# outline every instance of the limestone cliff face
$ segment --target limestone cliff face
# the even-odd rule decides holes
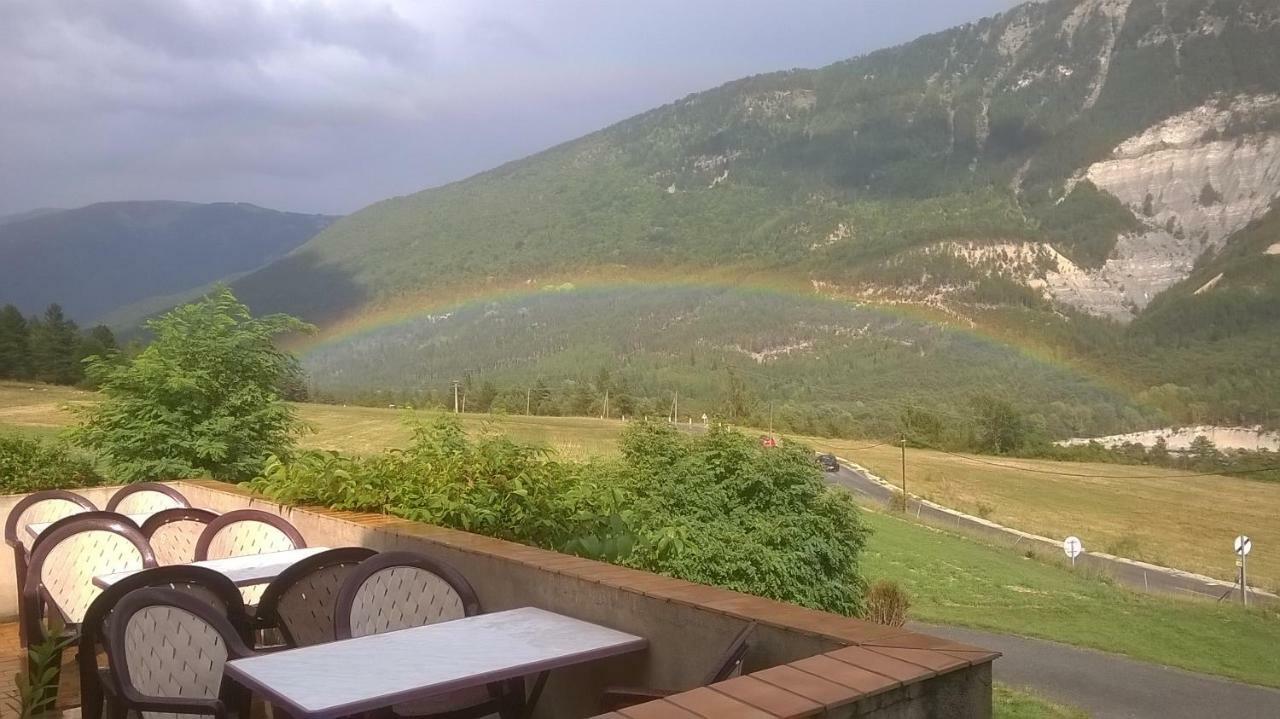
[[[1219,100],[1171,118],[1118,145],[1109,158],[1090,166],[1081,176],[1128,205],[1146,228],[1141,232],[1120,237],[1110,259],[1098,270],[1084,270],[1065,261],[1045,276],[1046,292],[1053,298],[1092,313],[1126,321],[1148,304],[1155,295],[1188,276],[1199,256],[1219,250],[1230,236],[1264,214],[1280,194],[1280,134],[1237,132],[1260,116],[1280,111],[1280,96],[1266,95]]]

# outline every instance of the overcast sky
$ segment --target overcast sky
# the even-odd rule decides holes
[[[424,189],[515,159],[696,91],[748,74],[797,67],[815,67],[1000,11],[1013,0],[556,0],[329,0],[323,3],[276,0],[0,0],[0,215],[45,206],[72,207],[109,199],[235,200],[295,211],[346,213],[383,198]]]

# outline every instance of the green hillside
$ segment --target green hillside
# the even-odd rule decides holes
[[[1163,334],[1141,319],[1129,327],[1089,316],[1041,288],[1045,279],[1062,268],[1054,252],[1088,272],[1102,268],[1115,254],[1119,237],[1151,230],[1156,209],[1123,201],[1084,178],[1087,167],[1110,157],[1115,147],[1171,116],[1238,97],[1266,97],[1280,89],[1280,9],[1266,0],[1057,0],[1020,6],[1004,14],[831,66],[751,77],[699,93],[550,150],[447,186],[383,201],[339,221],[281,261],[236,282],[237,293],[258,310],[287,310],[321,323],[384,305],[439,306],[441,296],[465,301],[520,282],[532,288],[610,273],[678,278],[714,269],[786,278],[829,295],[894,306],[910,305],[926,315],[1077,367],[1174,419],[1266,420],[1255,373],[1235,378],[1270,349],[1262,340],[1230,349],[1233,376],[1215,385],[1204,382],[1202,358],[1222,356],[1220,342],[1176,321]],[[355,373],[361,349],[339,343],[326,350],[328,360],[316,383],[348,391],[414,386],[447,370],[420,372],[434,358],[417,343],[383,351],[378,371]],[[593,338],[616,345],[630,337],[619,322],[589,331],[577,306],[559,312],[566,343],[585,353]],[[1202,142],[1232,137],[1248,143],[1280,128],[1268,115],[1229,123]],[[520,364],[521,380],[566,377],[569,369],[542,360]],[[786,327],[790,312],[771,306],[756,319]],[[1087,422],[1090,426],[1129,426],[1150,416],[1120,413],[1122,420]],[[929,371],[957,373],[958,362],[937,355]],[[1003,245],[1024,254],[1014,262],[982,250]],[[1143,400],[1173,382],[1174,402]],[[765,383],[751,390],[778,399],[795,397]],[[652,380],[676,362],[648,361]],[[671,355],[650,342],[634,349],[641,354]],[[1176,347],[1179,376],[1166,377]],[[1258,316],[1259,326],[1276,328],[1273,316]],[[1225,258],[1247,239],[1226,242]],[[840,372],[821,376],[838,386]],[[1184,232],[1170,219],[1169,236]],[[1207,322],[1214,309],[1196,310]]]
[[[975,399],[989,395],[1012,398],[1040,429],[1054,437],[1090,432],[1104,434],[1158,419],[1118,392],[1068,368],[1039,359],[971,333],[847,303],[761,290],[706,286],[638,285],[552,289],[493,301],[477,301],[325,343],[305,353],[305,365],[313,383],[325,393],[379,404],[451,403],[450,380],[467,377],[463,390],[470,410],[524,412],[527,390],[533,390],[531,411],[543,414],[600,415],[604,390],[611,391],[611,416],[669,416],[675,395],[682,395],[680,415],[698,417],[704,413],[755,426],[770,426],[797,432],[867,436],[894,432],[906,406],[928,407],[954,425],[969,421]]]
[[[215,281],[258,268],[299,246],[333,221],[331,217],[281,212],[242,203],[204,204],[156,201],[101,203],[73,210],[42,210],[24,214],[0,224],[0,304],[12,303],[28,314],[41,311],[50,303],[60,303],[69,315],[86,324],[104,321],[120,308],[158,296],[179,295]]]

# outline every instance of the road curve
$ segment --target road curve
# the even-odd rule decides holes
[[[1236,719],[1274,718],[1280,715],[1280,691],[1231,681],[1049,641],[946,626],[912,624],[911,629],[1001,652],[1002,656],[994,665],[994,679],[1008,685],[1030,687],[1047,698],[1086,710],[1094,719],[1202,719],[1217,717]]]
[[[1129,588],[1140,591],[1217,600],[1227,595],[1238,602],[1238,590],[1231,584],[1200,575],[1111,556],[1085,552],[1076,561],[1081,567],[1102,572]],[[933,525],[948,528],[1003,545],[1031,546],[1050,555],[1063,550],[1056,541],[1005,527],[928,502],[910,498],[906,512]],[[898,492],[841,457],[841,471],[825,473],[829,482],[845,487],[875,504],[889,506]],[[1250,590],[1250,602],[1277,602],[1280,598],[1270,593]]]

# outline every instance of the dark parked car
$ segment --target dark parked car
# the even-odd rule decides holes
[[[827,453],[817,455],[818,462],[824,471],[829,472],[838,472],[840,469],[840,465],[836,457],[833,454]]]

